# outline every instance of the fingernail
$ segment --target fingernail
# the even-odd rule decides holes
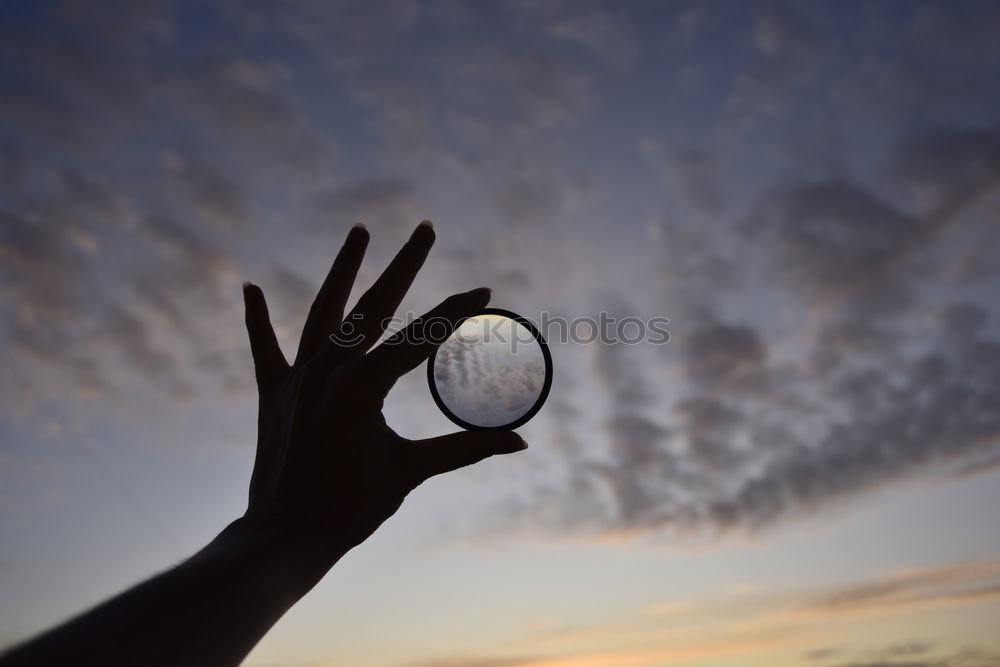
[[[418,227],[425,227],[429,229],[433,230],[434,226],[432,221],[428,220],[424,220],[419,223]]]
[[[357,222],[352,226],[352,230],[359,230],[366,231],[367,229],[366,225],[362,222]]]
[[[485,287],[481,287],[469,291],[467,294],[471,297],[475,298],[479,300],[483,300],[488,301],[491,296],[492,292],[491,288]]]
[[[528,443],[522,439],[520,444],[516,450],[514,451],[522,451],[528,449]]]
[[[250,287],[252,286],[252,282],[246,281],[242,283],[242,289],[245,291]]]

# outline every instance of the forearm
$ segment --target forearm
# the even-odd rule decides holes
[[[320,545],[291,539],[272,528],[240,520],[227,527],[215,540],[184,563],[133,588],[91,610],[0,656],[0,667],[49,664],[155,665],[237,665],[276,621],[320,580],[342,553],[332,553]]]

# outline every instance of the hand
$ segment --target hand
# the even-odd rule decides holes
[[[353,227],[312,305],[302,333],[294,363],[287,364],[276,339],[261,289],[245,283],[246,320],[259,394],[258,443],[245,521],[275,527],[292,539],[318,540],[335,558],[360,543],[399,508],[406,494],[431,476],[472,464],[492,455],[520,451],[528,446],[512,431],[461,432],[414,442],[398,435],[386,423],[382,413],[383,400],[397,378],[421,364],[436,348],[420,334],[427,322],[433,320],[438,343],[444,325],[448,332],[489,303],[490,292],[486,287],[454,295],[373,350],[367,352],[378,341],[429,252],[435,237],[430,222],[421,223],[378,280],[359,300],[347,319],[342,316],[370,236],[361,225]]]

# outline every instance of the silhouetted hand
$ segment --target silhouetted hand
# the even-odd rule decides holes
[[[397,379],[423,362],[447,333],[488,304],[490,292],[486,287],[456,294],[369,352],[381,336],[424,261],[435,238],[431,223],[423,222],[374,285],[361,297],[347,319],[343,313],[370,236],[361,225],[352,228],[308,314],[294,363],[288,365],[277,343],[261,289],[248,283],[244,287],[246,318],[259,392],[258,446],[245,519],[294,540],[318,540],[335,558],[362,541],[399,508],[406,494],[431,476],[469,465],[492,455],[518,451],[528,446],[514,432],[462,432],[414,442],[398,435],[386,423],[382,413],[383,400]],[[435,340],[426,340],[422,333],[432,320]]]
[[[399,507],[406,494],[429,477],[496,455],[527,447],[513,432],[463,432],[420,441],[409,441],[388,428],[381,412],[383,400],[398,377],[419,365],[460,322],[482,309],[489,300],[489,290],[482,288],[452,296],[411,325],[372,350],[422,264],[435,238],[430,223],[422,223],[372,288],[361,297],[348,319],[342,316],[369,237],[363,226],[351,230],[309,312],[294,364],[288,365],[275,338],[261,289],[245,284],[246,316],[259,393],[258,444],[247,513],[226,527],[216,538],[186,561],[0,655],[0,667],[87,663],[113,667],[234,666],[240,662],[269,628],[322,578],[339,557],[364,540]],[[421,333],[433,324],[434,341]]]

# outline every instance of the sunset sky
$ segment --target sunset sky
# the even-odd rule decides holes
[[[520,430],[531,449],[430,480],[410,495],[403,508],[276,625],[245,662],[252,667],[576,667],[690,665],[985,667],[1000,665],[1000,161],[1000,3],[993,1],[682,2],[558,0],[460,1],[188,0],[98,2],[37,0],[0,6],[0,647],[25,637],[191,555],[243,512],[254,450],[256,401],[239,285],[249,279],[264,288],[286,352],[293,349],[314,292],[350,226],[362,220],[373,236],[357,289],[369,286],[418,221],[432,219],[439,239],[400,313],[421,313],[450,293],[490,285],[495,305],[527,316],[669,318],[669,343],[625,345],[550,340],[556,376],[546,408]],[[422,367],[399,383],[386,405],[388,423],[406,437],[427,437],[456,429],[435,407]]]

